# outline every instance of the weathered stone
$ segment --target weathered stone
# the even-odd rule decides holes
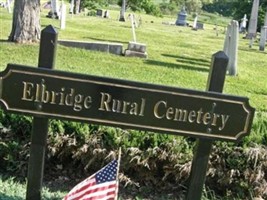
[[[128,49],[132,51],[135,51],[145,53],[146,51],[146,44],[139,43],[133,42],[129,42],[128,45]]]
[[[175,24],[179,26],[186,26],[187,24],[186,20],[187,16],[187,13],[184,6],[181,11],[178,13],[178,17]]]
[[[237,21],[233,20],[232,20],[230,24],[228,25],[226,34],[225,39],[224,46],[224,50],[225,54],[229,57],[229,60],[227,68],[229,75],[236,76],[237,74],[237,64],[238,50],[239,26]]]
[[[249,22],[248,33],[246,37],[249,39],[256,37],[257,29],[257,24],[258,14],[259,4],[259,0],[254,0],[253,3],[251,14],[251,16]]]
[[[83,48],[89,50],[91,50],[105,52],[118,55],[122,55],[123,51],[123,44],[119,43],[114,43],[96,42],[91,42],[77,41],[65,40],[62,40],[58,41],[59,44],[70,47]]]
[[[260,38],[259,49],[260,51],[264,51],[265,50],[266,36],[266,31],[267,27],[266,26],[262,26],[264,27],[261,27],[261,33]]]
[[[128,50],[125,50],[125,56],[128,57],[134,57],[147,58],[148,56],[146,52],[145,53],[141,52],[134,51],[130,50],[126,49]]]

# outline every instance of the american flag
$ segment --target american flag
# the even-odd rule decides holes
[[[118,165],[118,160],[114,160],[97,172],[74,187],[63,199],[64,200],[115,200],[117,197],[118,183],[117,179]]]

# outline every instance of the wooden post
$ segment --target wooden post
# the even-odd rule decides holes
[[[31,140],[30,154],[28,170],[28,178],[27,185],[26,200],[41,200],[41,194],[43,177],[44,163],[46,144],[48,129],[48,119],[43,117],[33,117],[33,124]],[[40,43],[39,56],[38,67],[43,68],[52,69],[54,68],[56,51],[57,39],[58,34],[54,28],[49,24],[41,33],[41,39]],[[42,109],[42,103],[36,104],[36,109]]]
[[[193,162],[192,163],[190,177],[190,181],[187,195],[186,200],[200,200],[202,195],[203,185],[204,185],[209,157],[212,146],[213,140],[209,139],[199,139],[197,142],[196,151],[194,154]],[[228,63],[228,58],[223,51],[219,51],[212,56],[212,62],[208,80],[207,85],[207,91],[212,91],[222,93],[225,79],[226,71]],[[216,109],[216,105],[214,102],[211,109],[211,114]],[[208,127],[206,132],[212,132],[212,128]]]

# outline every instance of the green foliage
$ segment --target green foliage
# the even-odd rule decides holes
[[[127,0],[126,3],[126,8],[130,9],[134,12],[139,11],[137,12],[145,11],[146,14],[149,14],[155,16],[162,16],[159,6],[154,4],[152,0]],[[123,5],[122,4],[122,0],[119,0],[118,3],[119,6]]]

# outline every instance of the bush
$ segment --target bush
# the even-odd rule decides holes
[[[118,154],[118,150],[121,146],[122,152],[120,183],[134,187],[137,185],[155,188],[159,191],[164,190],[169,192],[182,191],[187,186],[193,155],[194,139],[163,134],[157,134],[145,131],[124,130],[117,128],[80,123],[56,120],[50,120],[49,133],[47,143],[46,166],[46,172],[45,177],[49,177],[49,181],[54,178],[65,176],[75,180],[91,174],[98,170]],[[252,135],[244,139],[241,143],[237,144],[222,142],[216,142],[213,147],[210,157],[210,162],[207,173],[206,187],[209,188],[207,195],[212,195],[211,189],[222,196],[237,197],[244,198],[249,195],[260,196],[267,198],[266,193],[267,184],[265,174],[267,174],[267,155],[266,146],[259,144],[255,144],[255,142],[266,142],[266,115],[262,113],[258,113],[254,121]],[[8,115],[0,111],[0,116],[2,124],[0,128],[0,169],[6,172],[18,175],[20,177],[26,177],[31,128],[31,118],[12,114]]]

